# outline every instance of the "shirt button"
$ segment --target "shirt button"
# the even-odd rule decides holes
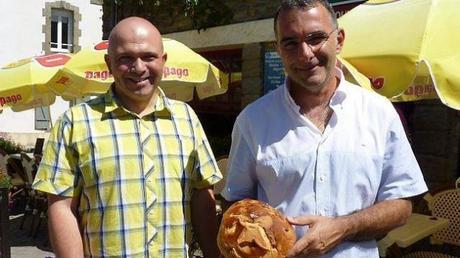
[[[319,179],[321,183],[322,182],[325,182],[326,181],[326,177],[323,175],[321,175]]]

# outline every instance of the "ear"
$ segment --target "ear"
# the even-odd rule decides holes
[[[104,59],[110,73],[112,73],[111,66],[111,62],[110,58],[108,54],[105,54],[104,57]]]
[[[345,38],[345,33],[343,29],[342,28],[338,28],[337,37],[337,43],[336,54],[339,54],[341,51],[342,50]]]
[[[166,63],[167,59],[167,52],[164,52],[162,57],[163,61],[163,63]]]

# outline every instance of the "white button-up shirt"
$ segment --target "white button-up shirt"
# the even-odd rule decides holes
[[[299,112],[299,106],[293,101],[285,84],[248,106],[238,117],[233,130],[226,186],[222,194],[227,200],[232,201],[245,198],[255,198],[266,202],[288,216],[310,215],[335,216],[347,215],[371,206],[379,201],[415,196],[427,190],[422,174],[407,139],[398,115],[392,105],[386,98],[341,79],[340,83],[330,102],[333,114],[323,133],[310,121]],[[375,240],[362,242],[344,242],[324,257],[379,257]],[[296,228],[298,238],[304,234],[305,227]],[[337,70],[337,76],[341,78],[341,73]]]

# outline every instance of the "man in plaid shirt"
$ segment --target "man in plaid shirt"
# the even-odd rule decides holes
[[[166,98],[159,86],[167,55],[164,51],[160,33],[149,21],[132,16],[120,22],[111,32],[106,62],[115,81],[107,93],[86,103],[79,104],[66,111],[56,124],[49,138],[33,188],[49,193],[49,211],[50,237],[57,257],[187,257],[191,240],[191,225],[199,241],[205,257],[219,257],[216,243],[217,227],[212,186],[222,178],[203,130],[197,116],[187,104]]]

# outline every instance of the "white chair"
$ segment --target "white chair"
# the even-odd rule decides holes
[[[19,154],[9,154],[11,155],[7,155],[7,169],[8,173],[11,177],[13,186],[22,186],[26,184],[28,180],[27,176],[24,172],[24,170],[21,163],[20,156]]]
[[[433,234],[431,239],[433,243],[443,244],[444,243],[456,246],[460,246],[460,188],[441,191],[432,196],[429,194],[425,195],[424,199],[428,201],[428,207],[431,211],[433,216],[449,219],[449,226],[446,228]],[[408,258],[426,258],[435,257],[452,258],[459,257],[446,254],[434,252],[423,252],[413,252],[403,257]]]
[[[24,169],[25,175],[26,173],[27,179],[29,184],[32,184],[34,179],[33,174],[33,168],[34,160],[25,153],[23,152],[21,152],[21,163]]]

